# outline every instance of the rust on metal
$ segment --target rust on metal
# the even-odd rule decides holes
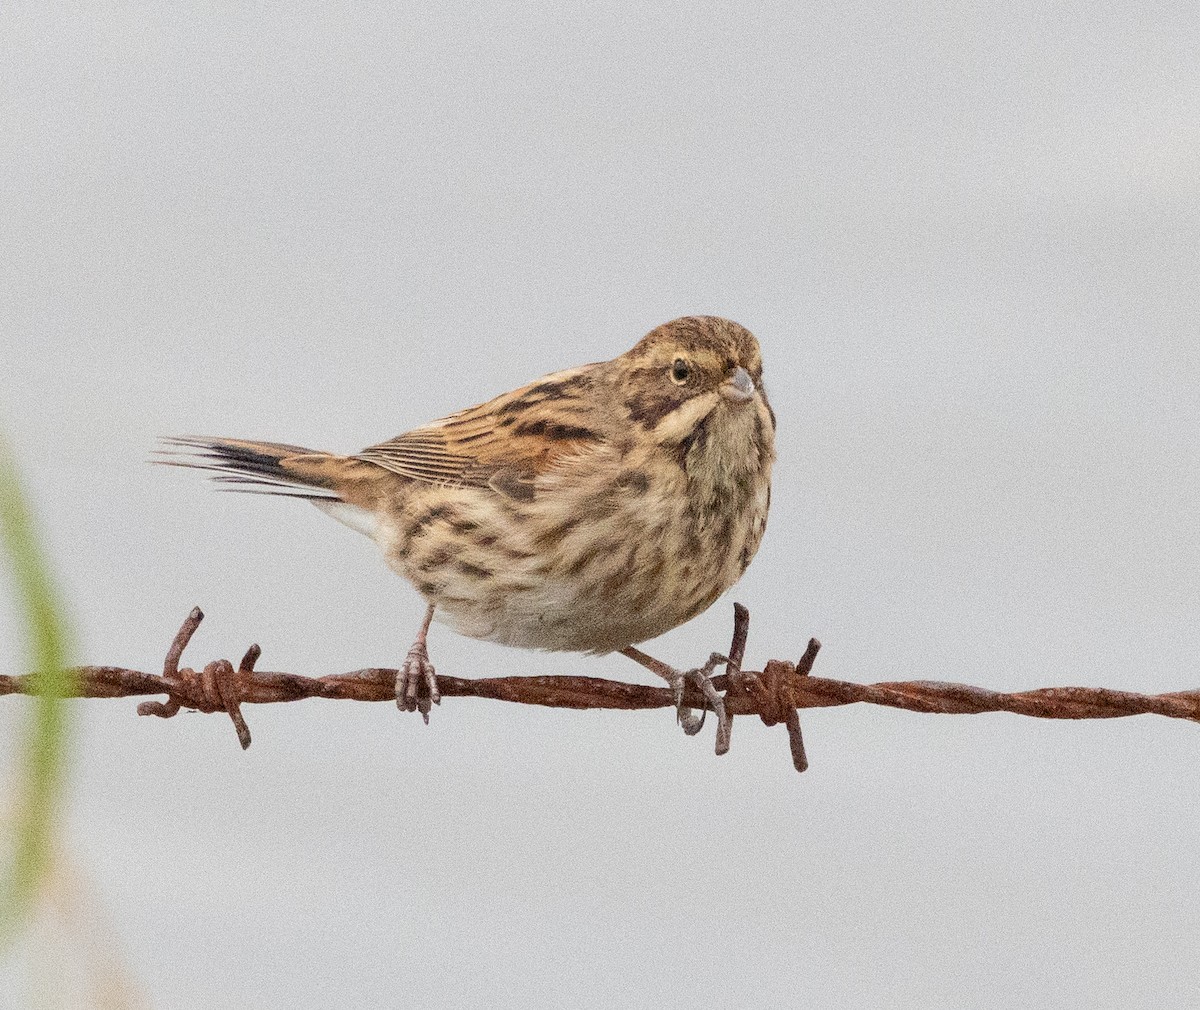
[[[761,672],[741,669],[748,633],[749,611],[735,604],[735,627],[725,673],[712,679],[729,715],[758,715],[766,725],[786,725],[793,764],[799,772],[808,767],[798,713],[800,709],[864,703],[935,714],[972,714],[1003,712],[1046,719],[1099,719],[1149,714],[1200,722],[1200,690],[1151,695],[1102,688],[1054,687],[1017,692],[1000,692],[970,685],[933,681],[886,682],[865,685],[810,675],[821,644],[813,638],[799,661],[769,660]],[[192,609],[167,651],[161,676],[114,666],[85,666],[74,669],[74,697],[110,698],[165,694],[166,700],[139,703],[138,714],[170,718],[183,709],[229,715],[243,750],[252,741],[240,706],[314,699],[395,702],[395,668],[369,668],[317,677],[254,669],[262,650],[252,644],[236,669],[227,659],[210,662],[199,671],[179,666],[184,650],[204,617],[199,608]],[[633,710],[672,707],[671,689],[582,676],[522,676],[465,678],[440,675],[441,697],[472,697],[557,708]],[[38,693],[38,674],[0,676],[0,695]],[[691,708],[705,709],[703,692],[689,682],[683,702]],[[728,749],[728,737],[717,741],[718,754]]]

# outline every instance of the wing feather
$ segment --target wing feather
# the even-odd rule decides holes
[[[548,376],[512,392],[362,450],[355,457],[416,480],[447,486],[477,487],[514,497],[526,497],[535,477],[608,441],[609,426],[598,424],[595,389],[602,365],[589,365]]]

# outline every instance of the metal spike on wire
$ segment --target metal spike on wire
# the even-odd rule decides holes
[[[1200,722],[1200,690],[1151,695],[1102,688],[1054,687],[1009,693],[956,683],[916,681],[863,684],[811,676],[821,643],[813,638],[799,661],[769,660],[761,671],[741,670],[748,635],[749,611],[736,603],[734,629],[725,673],[712,679],[730,716],[757,715],[765,724],[786,726],[793,763],[798,772],[808,768],[798,709],[866,703],[926,713],[959,714],[1003,712],[1048,719],[1097,719],[1149,714]],[[252,740],[240,706],[315,698],[394,702],[396,669],[369,668],[317,677],[256,670],[260,647],[251,645],[237,668],[225,659],[210,662],[199,671],[178,665],[204,614],[195,607],[176,634],[167,653],[161,675],[113,666],[75,667],[72,697],[110,698],[165,694],[167,701],[142,701],[137,713],[169,718],[182,709],[229,714],[243,750]],[[673,707],[671,689],[583,676],[519,676],[468,678],[438,675],[441,697],[472,697],[557,708],[634,710]],[[0,694],[38,694],[39,675],[0,676]],[[684,705],[703,710],[707,702],[699,689],[690,683],[685,690]],[[716,753],[728,751],[729,737],[718,734]]]

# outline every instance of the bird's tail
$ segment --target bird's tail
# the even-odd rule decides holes
[[[225,490],[294,497],[316,502],[345,500],[341,487],[344,483],[347,469],[355,469],[355,462],[344,457],[291,445],[247,440],[197,436],[180,436],[161,439],[165,448],[157,452],[155,462],[210,471]]]

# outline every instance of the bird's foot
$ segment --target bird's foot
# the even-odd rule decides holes
[[[703,726],[705,714],[710,708],[717,714],[718,724],[715,752],[719,755],[728,752],[731,729],[731,722],[722,697],[712,682],[714,670],[723,663],[733,672],[739,669],[741,652],[735,636],[735,646],[732,651],[738,662],[718,653],[712,653],[704,666],[684,671],[680,671],[642,652],[634,646],[626,646],[621,653],[666,680],[671,690],[677,714],[677,720],[687,735],[695,735]],[[700,717],[696,716],[694,710],[683,702],[688,681],[696,686],[706,700]]]
[[[718,742],[727,741],[730,733],[730,721],[725,708],[723,698],[711,682],[716,666],[729,663],[728,658],[718,653],[712,653],[704,666],[684,671],[671,670],[673,675],[668,677],[676,706],[677,720],[687,735],[695,735],[703,726],[709,707],[716,713],[718,720]],[[690,680],[703,694],[707,704],[698,718],[693,709],[684,704],[684,689]]]
[[[435,669],[430,660],[425,642],[419,639],[410,649],[397,675],[395,687],[396,704],[403,711],[419,711],[427,725],[432,704],[441,704]]]

